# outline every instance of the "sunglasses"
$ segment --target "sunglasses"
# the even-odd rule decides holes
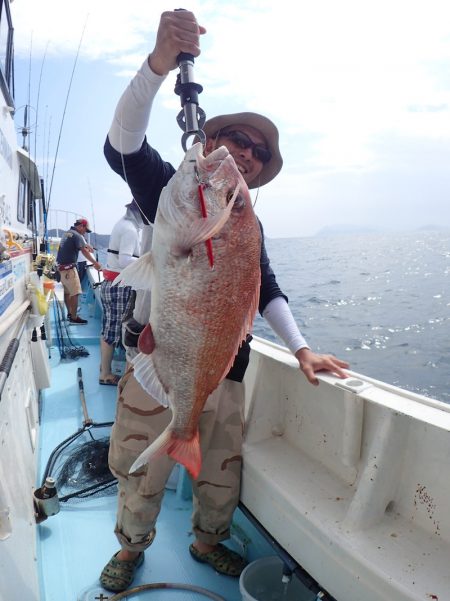
[[[216,137],[225,137],[231,140],[231,142],[242,149],[252,148],[252,153],[254,158],[264,164],[267,164],[271,160],[272,156],[271,151],[262,144],[253,142],[248,135],[243,132],[235,130],[223,132],[219,131]]]

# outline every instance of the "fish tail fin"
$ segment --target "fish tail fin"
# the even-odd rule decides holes
[[[129,471],[130,475],[153,458],[166,454],[179,463],[184,465],[193,478],[197,480],[201,467],[201,453],[199,439],[199,432],[197,431],[193,438],[188,440],[177,437],[173,430],[168,428],[148,447],[142,452],[132,465]]]
[[[198,428],[194,436],[194,437],[188,440],[179,438],[173,433],[170,446],[168,449],[168,455],[177,462],[183,465],[192,477],[196,480],[200,472],[201,466],[201,454]]]

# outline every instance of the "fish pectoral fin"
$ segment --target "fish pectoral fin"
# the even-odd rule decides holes
[[[216,235],[223,228],[229,217],[234,203],[230,202],[227,207],[215,215],[204,218],[200,218],[191,223],[188,227],[181,227],[177,229],[177,233],[174,239],[173,249],[180,249],[180,253],[174,252],[177,254],[186,254],[192,247],[209,239]]]
[[[134,368],[134,376],[143,389],[159,403],[164,407],[168,407],[170,403],[169,397],[162,385],[155,370],[151,355],[140,352],[132,361]]]
[[[198,428],[195,434],[191,439],[182,439],[177,436],[171,428],[171,423],[168,428],[138,457],[130,468],[129,473],[132,473],[144,465],[153,458],[167,454],[175,461],[184,465],[193,478],[197,480],[201,467],[201,454]]]
[[[150,290],[152,285],[153,273],[153,266],[152,253],[148,252],[122,270],[120,274],[114,280],[113,285],[130,286],[136,290]]]
[[[152,330],[150,322],[144,328],[140,334],[138,340],[138,350],[142,353],[148,355],[152,353],[155,347],[155,343]]]

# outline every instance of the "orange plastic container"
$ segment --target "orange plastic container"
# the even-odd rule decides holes
[[[52,290],[55,288],[55,284],[53,280],[46,280],[43,282],[43,286],[44,290],[48,290],[46,291]]]

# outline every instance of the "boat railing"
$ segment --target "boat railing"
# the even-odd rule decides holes
[[[52,237],[60,238],[64,232],[68,230],[74,224],[76,220],[82,217],[82,215],[76,212],[59,209],[50,209],[47,218],[47,231],[51,233]]]

